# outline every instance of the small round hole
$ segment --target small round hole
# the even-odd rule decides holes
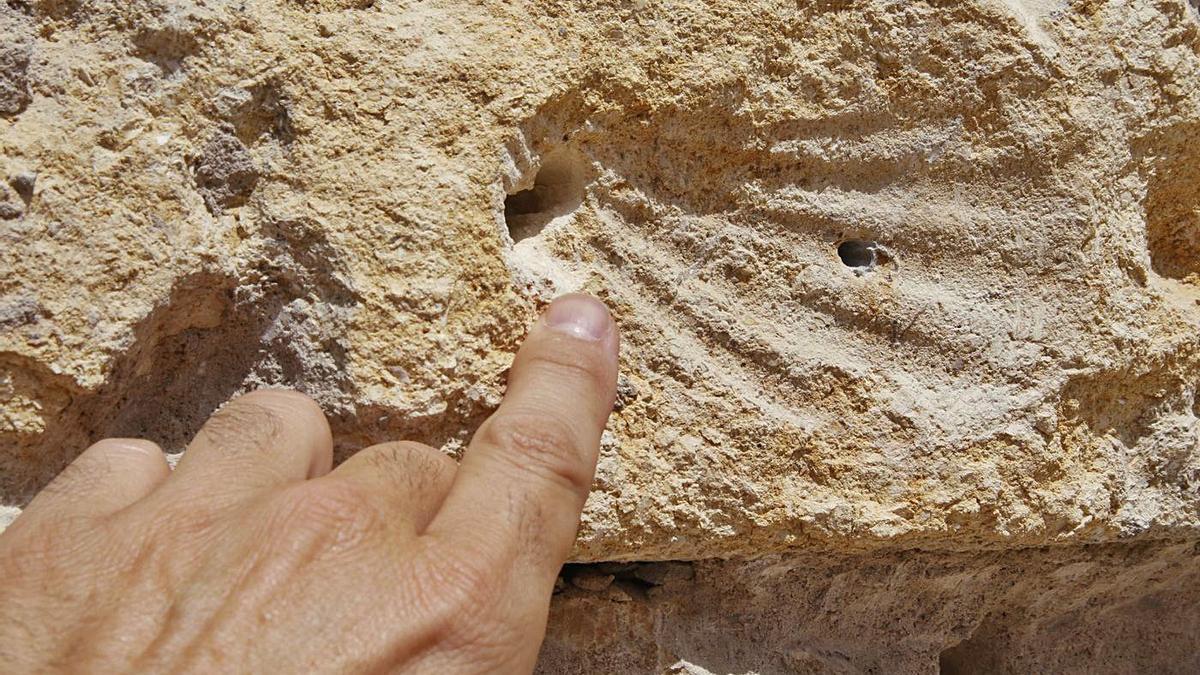
[[[863,269],[871,269],[877,262],[877,243],[872,241],[852,239],[844,241],[838,246],[837,253],[843,264],[849,267]]]

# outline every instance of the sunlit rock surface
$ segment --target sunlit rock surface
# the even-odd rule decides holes
[[[0,523],[91,441],[107,435],[146,436],[177,453],[213,409],[249,387],[286,384],[315,396],[332,418],[341,458],[373,442],[407,436],[459,454],[474,427],[498,402],[510,357],[535,313],[559,291],[588,290],[610,303],[624,333],[620,389],[576,551],[577,561],[703,561],[692,578],[615,593],[568,586],[555,605],[544,670],[874,672],[984,667],[1128,672],[1121,663],[1194,673],[1197,624],[1176,603],[1196,603],[1200,509],[1200,18],[1194,1],[1002,0],[971,2],[398,2],[390,0],[243,0],[99,2],[12,0],[0,10]],[[659,628],[622,643],[569,628],[587,617]],[[860,628],[902,604],[921,644]],[[838,621],[799,617],[796,598],[847,578],[825,605]],[[1133,624],[1159,626],[1153,653],[1103,636]],[[1017,607],[1075,649],[1012,628]],[[1042,605],[1038,593],[1099,608],[1082,617]],[[839,572],[860,562],[890,596]],[[717,625],[745,615],[757,639]],[[696,625],[661,617],[694,615],[714,632],[701,643]],[[860,630],[861,650],[821,637]],[[927,568],[936,593],[902,580]],[[1139,569],[1174,564],[1149,586]]]

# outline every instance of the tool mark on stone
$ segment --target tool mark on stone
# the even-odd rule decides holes
[[[1120,440],[1126,447],[1135,447],[1147,436],[1152,434],[1158,421],[1165,416],[1188,408],[1189,383],[1182,375],[1176,374],[1165,364],[1160,364],[1160,369],[1139,371],[1130,369],[1108,370],[1073,376],[1065,385],[1062,392],[1062,406],[1065,419],[1083,424],[1093,437],[1098,439],[1107,436]],[[1186,373],[1190,368],[1181,364],[1180,370]]]
[[[811,355],[812,350],[790,340],[776,328],[763,325],[741,326],[731,323],[731,317],[752,315],[750,307],[734,298],[718,298],[714,289],[704,285],[708,302],[697,297],[687,303],[679,299],[671,280],[680,274],[682,262],[670,255],[666,247],[656,246],[627,222],[609,217],[605,233],[597,233],[594,244],[629,261],[628,265],[606,267],[606,272],[621,277],[621,287],[639,288],[637,296],[648,305],[640,311],[647,311],[651,304],[658,310],[654,325],[663,326],[663,332],[677,341],[697,344],[681,352],[695,355],[708,354],[712,360],[702,366],[705,380],[734,391],[764,409],[775,410],[780,418],[792,420],[799,427],[804,422],[784,409],[804,402],[804,393],[817,384],[807,376],[793,378],[783,365],[804,363]],[[671,375],[686,385],[695,383],[687,364],[673,362]],[[846,391],[845,395],[854,396],[855,392]]]
[[[963,162],[970,144],[960,108],[930,109],[925,117],[904,120],[869,110],[846,110],[827,119],[776,121],[763,127],[739,112],[736,85],[732,93],[686,107],[665,107],[651,116],[620,117],[582,129],[556,109],[542,109],[507,152],[515,166],[528,166],[527,138],[569,138],[599,174],[595,182],[585,184],[582,211],[544,253],[599,275],[644,322],[660,327],[670,343],[650,350],[649,367],[690,389],[727,392],[771,418],[803,430],[838,422],[824,416],[828,409],[880,411],[872,425],[859,425],[859,441],[916,428],[904,420],[948,402],[953,391],[990,389],[978,370],[961,365],[982,360],[969,332],[940,332],[946,313],[927,325],[918,321],[930,307],[928,291],[945,292],[944,277],[915,273],[899,287],[890,276],[871,288],[846,288],[846,266],[861,274],[893,261],[887,249],[871,239],[856,239],[835,258],[842,233],[868,231],[902,241],[915,255],[938,257],[951,250],[978,256],[969,227],[991,225],[989,208],[921,188],[934,171],[947,171],[946,162]],[[1016,170],[1012,157],[971,167],[994,181],[1035,181],[1046,175],[1056,153],[1051,151]],[[943,213],[960,214],[962,236],[946,237],[931,251],[932,235],[945,231]],[[955,385],[929,388],[922,372],[930,367],[949,373]],[[921,402],[895,414],[890,391],[913,395]],[[701,173],[687,148],[699,143],[712,144]],[[1002,108],[974,113],[988,117],[993,128],[1007,128]],[[979,298],[953,297],[958,308],[979,306]],[[511,229],[517,211],[510,196],[505,213]],[[810,282],[784,270],[814,270]],[[912,367],[894,367],[898,348]],[[920,203],[921,216],[914,218],[913,202]],[[978,330],[992,329],[984,316]],[[764,307],[776,318],[763,320]]]

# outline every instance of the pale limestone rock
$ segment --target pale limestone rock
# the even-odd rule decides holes
[[[576,551],[577,560],[661,560],[936,549],[973,580],[986,577],[980,552],[1026,547],[1197,540],[1200,530],[1200,20],[1190,0],[981,0],[969,2],[490,2],[361,0],[17,1],[0,7],[0,504],[18,507],[90,441],[106,435],[146,436],[177,452],[212,411],[239,391],[269,383],[298,387],[320,400],[335,426],[340,458],[369,443],[406,436],[459,453],[473,428],[498,402],[511,354],[536,311],[557,292],[584,289],[606,298],[624,330],[621,389]],[[786,668],[841,668],[826,652],[803,652]],[[737,580],[749,573],[734,563],[713,568]]]

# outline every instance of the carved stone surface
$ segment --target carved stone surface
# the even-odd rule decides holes
[[[1200,539],[1200,15],[1193,0],[763,1],[553,1],[245,0],[133,1],[14,0],[0,6],[0,504],[9,517],[89,442],[107,435],[145,436],[178,453],[208,414],[237,393],[262,384],[294,386],[319,399],[333,422],[340,458],[372,442],[407,437],[460,453],[473,428],[498,403],[510,357],[537,310],[559,291],[588,290],[609,302],[624,332],[620,391],[575,554],[577,561],[747,559],[710,568],[742,583],[757,558],[809,560],[818,551],[867,557],[908,549],[938,550],[973,579],[987,579],[985,556],[1050,545],[1083,557],[1089,546],[1161,546]],[[616,579],[603,600],[644,611]],[[849,589],[856,611],[871,612],[872,596]],[[712,668],[775,668],[734,660]]]

